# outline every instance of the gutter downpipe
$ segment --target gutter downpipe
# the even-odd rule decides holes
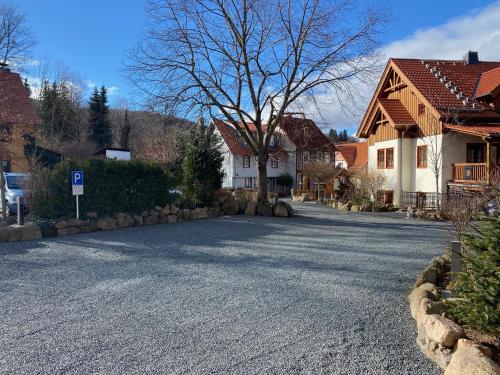
[[[398,139],[398,192],[399,208],[402,209],[403,201],[403,182],[402,178],[403,168],[402,162],[403,156],[402,158],[403,152],[403,143],[404,131],[402,131],[399,138]]]

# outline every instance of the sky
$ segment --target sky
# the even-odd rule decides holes
[[[28,21],[37,36],[38,44],[35,51],[38,58],[61,62],[83,78],[90,91],[95,86],[106,85],[109,89],[111,105],[119,106],[124,100],[131,101],[133,93],[122,71],[126,51],[139,40],[147,25],[144,0],[88,0],[84,1],[66,0],[9,0],[27,14]],[[389,9],[391,18],[381,38],[382,44],[380,51],[383,56],[401,57],[459,59],[467,50],[478,50],[481,60],[500,60],[500,1],[468,0],[384,0],[383,4]],[[341,112],[338,108],[325,104],[321,112],[329,127],[346,128],[352,133],[362,117],[364,109],[357,110],[355,115]],[[374,88],[363,86],[360,90],[359,108],[366,108]]]

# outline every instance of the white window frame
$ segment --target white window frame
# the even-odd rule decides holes
[[[252,177],[246,177],[245,176],[244,181],[245,188],[252,188],[253,186],[252,181]]]
[[[271,157],[271,167],[273,168],[277,168],[279,167],[279,163],[277,158],[273,157]]]
[[[242,159],[243,167],[244,168],[250,168],[251,163],[250,160],[250,156],[246,155],[243,155]]]
[[[304,164],[308,164],[310,160],[310,158],[309,151],[303,151],[302,156],[302,163]]]
[[[331,163],[331,157],[330,153],[326,152],[325,151],[324,157],[325,163],[329,163],[327,164]]]

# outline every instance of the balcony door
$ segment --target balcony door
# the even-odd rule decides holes
[[[466,162],[469,163],[485,163],[486,161],[486,144],[484,143],[468,143],[467,146],[467,158]]]

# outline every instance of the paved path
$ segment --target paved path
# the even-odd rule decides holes
[[[289,219],[227,217],[187,223],[136,228],[42,241],[0,245],[0,373],[75,373],[252,374],[439,374],[439,370],[422,356],[415,344],[415,328],[408,309],[406,295],[417,274],[432,257],[440,252],[448,234],[445,225],[422,222],[408,222],[396,214],[361,214],[340,212],[329,208],[304,204],[297,206],[299,216]]]

